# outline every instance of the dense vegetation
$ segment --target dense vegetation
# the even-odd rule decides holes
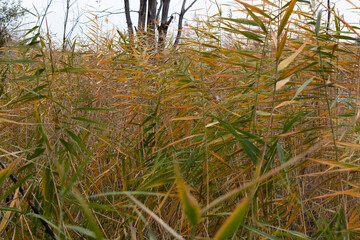
[[[360,237],[359,124],[359,48],[354,41],[359,29],[349,25],[332,10],[328,21],[327,12],[319,2],[293,1],[276,4],[266,1],[258,6],[239,1],[234,2],[234,7],[243,12],[246,18],[234,18],[221,12],[192,28],[185,30],[183,44],[158,50],[150,48],[145,40],[128,38],[125,32],[119,37],[116,32],[102,32],[96,19],[91,27],[92,34],[82,43],[73,42],[69,51],[59,51],[48,34],[39,33],[37,28],[31,29],[19,44],[3,50],[1,56],[0,114],[0,158],[3,169],[0,173],[0,236],[4,239],[75,239],[90,238],[103,239],[226,239],[231,236],[235,239],[354,239]]]

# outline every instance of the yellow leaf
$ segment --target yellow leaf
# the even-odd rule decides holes
[[[280,71],[284,69],[292,62],[293,62],[293,61],[303,50],[307,44],[309,40],[308,38],[303,45],[294,53],[290,56],[282,61],[278,66],[278,71]]]
[[[205,126],[207,128],[215,125],[219,123],[220,122],[216,121],[211,123],[210,123]]]
[[[360,195],[359,188],[354,188],[356,189],[350,189],[342,191],[334,192],[336,193],[327,194],[312,198],[313,199],[317,199],[322,198],[335,196],[342,195],[346,195],[356,197],[360,197]]]
[[[311,158],[309,158],[309,160],[323,164],[333,167],[336,167],[344,169],[348,171],[360,171],[360,165],[353,164],[344,162],[340,162],[331,160],[322,160]]]
[[[184,117],[180,117],[171,119],[170,121],[178,121],[193,120],[200,119],[200,117],[198,116],[186,116]]]
[[[281,108],[279,107],[285,106],[296,102],[292,100],[290,101],[285,101],[274,107],[274,109]]]
[[[10,219],[12,211],[6,211],[4,214],[2,219],[0,223],[0,234],[4,228],[5,228],[7,224],[9,219]],[[17,208],[19,208],[19,188],[15,191],[13,199],[11,202],[9,207],[12,208],[15,206]]]
[[[15,160],[7,166],[8,167],[0,171],[0,181],[3,178],[5,178],[11,174],[14,170],[16,166],[21,160],[25,154],[23,154]]]
[[[348,147],[355,149],[356,149],[360,150],[360,144],[353,143],[343,142],[338,142],[340,141],[336,142],[337,144]]]
[[[22,125],[27,125],[29,124],[23,123],[21,123],[14,121],[8,119],[0,118],[0,123],[6,122],[9,123],[17,124]]]
[[[227,163],[226,162],[226,161],[214,152],[210,150],[209,151],[210,153],[222,163],[231,169],[233,168]]]
[[[289,82],[292,76],[292,75],[284,79],[277,82],[276,85],[276,91],[277,91],[283,87],[283,85],[284,87],[286,83]]]
[[[225,141],[228,141],[234,137],[232,134],[226,134],[210,142],[208,142],[209,147],[211,145],[227,142]]]
[[[272,39],[275,47],[277,48],[278,44],[276,34],[275,36],[275,32],[272,31],[271,34]]]

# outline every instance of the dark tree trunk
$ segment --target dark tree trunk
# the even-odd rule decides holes
[[[148,7],[147,26],[147,32],[149,40],[150,45],[152,46],[154,45],[156,41],[155,37],[156,21],[156,10],[157,0],[148,0]]]
[[[170,0],[162,0],[162,13],[161,22],[159,28],[159,46],[164,49],[166,36],[167,35],[168,27],[171,22],[173,18],[173,16],[172,15],[168,21],[168,15],[170,3]]]
[[[147,0],[140,0],[139,16],[138,19],[138,30],[140,33],[144,31],[145,31],[146,12],[147,8]]]
[[[133,26],[130,14],[130,11],[129,0],[124,0],[125,9],[126,23],[127,21],[128,32],[130,36],[130,38],[133,38]]]
[[[138,24],[137,28],[133,26],[130,13],[130,0],[124,0],[125,6],[125,13],[129,35],[132,37],[135,35],[134,28],[137,33],[136,34],[140,42],[147,43],[151,47],[156,47],[158,43],[159,48],[164,48],[169,25],[173,19],[173,15],[169,17],[169,12],[170,4],[171,0],[161,0],[159,9],[157,12],[157,0],[139,0],[140,5],[139,10],[138,20]],[[182,8],[179,15],[178,30],[174,46],[178,43],[181,37],[182,28],[185,13],[192,7],[197,0],[193,0],[191,4],[186,8],[186,0],[183,0]],[[156,36],[157,38],[156,29],[158,32],[158,42]]]

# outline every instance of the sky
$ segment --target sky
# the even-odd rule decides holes
[[[68,31],[73,27],[75,22],[78,22],[71,36],[72,37],[88,31],[88,27],[94,24],[89,20],[94,18],[95,15],[101,16],[100,20],[102,20],[104,27],[110,29],[114,27],[121,30],[126,29],[126,22],[124,12],[124,4],[122,0],[70,0],[71,9],[68,26]],[[46,17],[47,23],[53,37],[61,39],[63,34],[66,0],[23,0],[21,5],[37,16],[42,16],[48,4],[51,3]],[[222,9],[225,15],[231,12],[234,7],[230,7],[231,4],[235,4],[235,0],[197,0],[194,6],[189,10],[185,16],[185,21],[191,22],[195,16],[203,16],[216,14],[218,11],[215,2],[220,3]],[[360,26],[360,10],[355,8],[350,4],[350,0],[331,0],[331,3],[335,5],[343,15],[344,20],[351,24]],[[41,18],[29,15],[23,21],[23,28],[32,28]],[[181,9],[182,0],[172,0],[169,13],[179,13]],[[139,8],[138,0],[129,0],[131,9],[135,11]],[[137,18],[137,12],[131,13],[135,25]],[[359,0],[351,0],[358,6],[360,6]],[[243,0],[249,2],[255,2],[258,0]],[[187,5],[191,4],[192,0],[187,0]],[[178,22],[176,18],[173,22]],[[46,27],[45,23],[41,26]]]
[[[80,33],[92,24],[89,19],[94,18],[95,14],[102,16],[100,19],[108,22],[108,28],[112,28],[114,26],[121,30],[126,28],[126,23],[124,11],[124,5],[123,0],[71,0],[72,5],[69,20],[68,29],[72,27],[74,22],[79,21],[73,35]],[[22,6],[29,10],[36,15],[43,15],[48,4],[51,3],[50,7],[47,14],[47,21],[49,28],[56,38],[62,38],[64,28],[64,24],[66,4],[66,0],[22,0]],[[187,13],[185,17],[185,20],[193,19],[195,14],[205,14],[207,11],[214,15],[217,11],[216,4],[214,4],[215,0],[198,0]],[[182,0],[172,0],[169,13],[179,13],[182,5]],[[28,17],[22,22],[30,27],[35,25],[38,20],[39,19],[28,14]],[[139,8],[139,0],[129,0],[130,4],[131,10],[137,11]],[[134,25],[136,25],[137,19],[137,12],[131,13]],[[187,0],[187,7],[192,1],[194,0]],[[223,4],[232,0],[222,0]],[[175,14],[175,21],[177,21]]]

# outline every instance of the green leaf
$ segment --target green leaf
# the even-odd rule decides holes
[[[77,155],[76,151],[71,144],[62,139],[60,139],[60,141],[62,144],[67,150],[68,151],[75,156]]]
[[[253,232],[258,234],[259,235],[264,237],[268,239],[275,240],[282,240],[282,239],[271,235],[263,232],[259,230],[244,224],[242,224],[242,226]]]
[[[239,31],[239,33],[250,39],[260,42],[264,42],[260,39],[261,37],[261,36],[252,32],[248,31]]]
[[[82,139],[77,135],[69,130],[66,129],[66,131],[69,135],[72,140],[78,145],[80,149],[84,150],[86,153],[90,154],[90,152],[87,148]]]
[[[7,63],[11,64],[16,63],[22,64],[29,63],[35,63],[39,62],[36,60],[22,59],[14,60],[7,59],[3,60],[0,60],[0,64],[4,64]]]
[[[148,234],[149,240],[157,240],[156,236],[155,235],[151,230],[151,229],[148,228]]]
[[[286,160],[285,159],[284,152],[282,147],[280,143],[278,141],[277,146],[277,148],[280,162],[281,164],[285,163]]]
[[[96,236],[94,232],[88,229],[82,227],[70,225],[64,225],[69,229],[74,230],[84,235],[89,237],[96,238]]]
[[[230,21],[241,24],[249,25],[254,26],[259,26],[258,23],[252,20],[241,18],[222,18],[222,19]]]
[[[60,234],[65,235],[61,229],[46,218],[44,216],[34,213],[26,213],[26,216],[31,216],[42,220],[48,224],[53,228],[57,230]]]
[[[80,206],[82,209],[85,217],[88,223],[90,230],[95,233],[95,238],[99,240],[104,239],[103,235],[98,225],[92,212],[84,198],[81,195],[81,194],[76,191],[74,195],[78,201]]]
[[[236,129],[232,126],[233,125],[226,120],[223,120],[215,116],[214,116],[219,122],[221,126],[222,126],[230,132],[238,141],[242,146],[245,152],[255,165],[257,161],[257,156],[260,152],[260,150],[253,144],[245,138],[238,133]]]
[[[16,208],[8,207],[0,207],[0,211],[7,211],[14,212],[18,213],[25,214],[24,212]]]
[[[80,117],[72,117],[72,119],[84,122],[91,123],[103,126],[106,125],[99,122],[86,118]]]
[[[81,165],[77,168],[76,167],[76,172],[70,179],[65,188],[61,193],[62,197],[65,197],[68,193],[74,184],[76,180],[80,177],[83,170],[87,164],[89,159],[88,157],[86,158],[85,158]]]
[[[240,30],[225,22],[223,24],[227,26],[228,27],[220,27],[223,29],[229,32],[230,32],[243,35],[248,38],[259,42],[264,42],[260,39],[262,38],[260,35],[256,34],[255,33],[250,31],[246,31]]]
[[[287,36],[289,29],[290,28],[287,28],[279,44],[278,45],[277,51],[276,54],[276,60],[278,61],[280,58],[284,48],[286,42],[288,38]]]
[[[257,24],[264,32],[266,35],[268,32],[263,22],[252,12],[249,8],[245,7],[247,11]]]
[[[239,0],[236,0],[237,2],[242,4],[246,7],[252,10],[253,11],[258,13],[262,15],[271,20],[273,18],[267,14],[262,10],[254,5],[243,2]]]
[[[177,179],[177,184],[179,192],[179,196],[182,207],[183,210],[187,218],[191,224],[191,225],[196,226],[199,222],[201,218],[200,207],[198,203],[191,193],[188,187],[185,183],[180,176]]]
[[[358,41],[358,39],[350,36],[345,35],[341,35],[337,34],[338,35],[333,35],[334,38],[339,39],[349,40],[354,41]]]
[[[271,116],[271,113],[258,110],[256,112],[257,115],[264,116]]]
[[[270,225],[266,223],[261,222],[260,224],[262,225],[276,229],[280,231],[282,231],[291,235],[292,235],[292,237],[303,239],[307,239],[307,240],[311,239],[310,237],[300,232],[290,230],[281,228],[274,226]]]
[[[224,240],[233,235],[240,225],[241,225],[244,218],[247,212],[248,207],[250,200],[250,198],[246,197],[248,198],[243,199],[233,212],[231,216],[227,218],[225,222],[220,228],[217,232],[214,238],[214,240]]]
[[[301,117],[305,115],[304,111],[303,110],[299,111],[294,117],[294,114],[292,114],[288,117],[283,126],[282,134],[283,133],[285,133],[289,131],[295,122],[299,120],[300,118]]]
[[[302,90],[306,88],[306,86],[316,77],[313,77],[309,79],[303,83],[301,87],[297,90],[295,96],[292,98],[294,99],[300,94]]]
[[[318,37],[321,24],[322,10],[319,10],[317,18],[317,20],[315,28],[315,36]]]
[[[34,152],[33,154],[29,154],[27,157],[28,160],[34,159],[34,158],[38,157],[45,152],[45,149],[40,147],[37,147]]]
[[[290,3],[288,8],[282,20],[281,21],[278,31],[278,36],[280,36],[288,21],[290,16],[292,13],[295,5],[297,1],[298,0],[292,0]]]
[[[51,176],[52,175],[51,171],[50,166],[44,166],[43,169],[42,189],[44,199],[43,206],[44,209],[43,214],[48,217],[51,217],[51,211],[53,202],[52,201],[54,197],[55,190],[54,188],[54,184],[53,180]]]
[[[30,174],[25,177],[21,179],[9,188],[9,190],[8,190],[0,196],[0,201],[1,201],[7,197],[14,192],[16,192],[14,191],[25,183],[23,182],[26,182],[30,177],[34,175],[35,174]]]

